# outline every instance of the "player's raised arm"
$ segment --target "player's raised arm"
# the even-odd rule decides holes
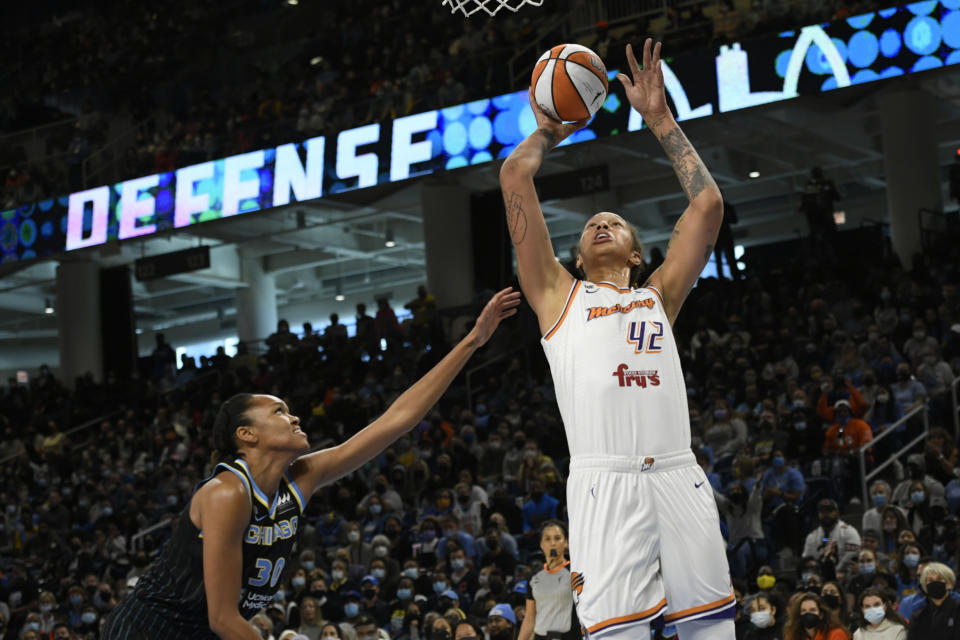
[[[472,330],[439,363],[394,401],[382,416],[341,445],[306,455],[298,459],[291,468],[293,478],[308,498],[318,488],[353,471],[375,456],[406,432],[415,426],[439,399],[475,351],[487,342],[494,331],[502,320],[515,314],[520,301],[520,293],[506,287],[492,297],[479,316]]]
[[[671,236],[663,265],[651,276],[649,283],[663,291],[667,313],[672,323],[712,253],[723,217],[722,196],[707,168],[675,120],[666,103],[660,56],[661,44],[652,45],[652,39],[647,39],[644,45],[642,70],[638,64],[630,44],[625,48],[632,78],[620,73],[618,78],[624,86],[629,102],[641,115],[664,149],[671,161],[676,174],[689,201],[689,205],[676,224]]]
[[[509,231],[517,255],[519,279],[522,291],[538,317],[541,331],[546,333],[562,311],[566,295],[574,279],[556,260],[549,234],[537,196],[533,180],[546,154],[561,141],[587,124],[588,120],[565,124],[550,118],[537,105],[531,90],[530,102],[539,127],[516,147],[503,164],[500,171],[500,181],[503,194]]]

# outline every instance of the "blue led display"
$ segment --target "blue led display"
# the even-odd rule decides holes
[[[7,262],[156,233],[231,215],[241,215],[344,191],[502,159],[537,127],[525,90],[350,129],[333,134],[95,188],[0,212],[0,261]],[[960,63],[960,0],[924,0],[823,24],[791,29],[778,34],[721,47],[719,53],[705,49],[678,54],[663,64],[668,99],[680,121],[765,104]],[[642,119],[630,107],[615,79],[617,70],[609,69],[610,93],[590,125],[563,142],[569,145],[642,128]]]

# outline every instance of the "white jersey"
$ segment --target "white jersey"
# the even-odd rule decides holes
[[[621,289],[607,282],[593,283],[578,280],[572,287],[562,314],[541,341],[552,372],[558,405],[562,416],[571,456],[594,455],[647,456],[690,450],[691,440],[686,389],[675,339],[659,292],[653,288]]]

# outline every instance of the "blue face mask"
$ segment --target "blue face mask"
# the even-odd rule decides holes
[[[95,623],[97,619],[97,614],[93,612],[86,612],[81,615],[81,619],[83,623],[89,625]]]
[[[405,568],[401,575],[410,578],[414,580],[418,579],[419,575],[419,570],[415,567]]]
[[[83,604],[83,597],[78,595],[72,595],[74,596],[70,596],[70,602],[73,606],[78,607]]]
[[[772,464],[774,468],[781,468],[784,466],[785,462],[784,458],[781,456],[776,456],[772,458]]]
[[[919,562],[919,555],[914,553],[909,554],[905,554],[903,558],[904,565],[910,568],[914,568],[918,566]]]
[[[359,613],[359,604],[351,602],[344,605],[344,612],[347,618],[351,618],[356,617]]]
[[[301,563],[303,568],[307,571],[312,571],[315,567],[316,566],[314,561],[310,560],[306,560]]]
[[[438,581],[433,583],[433,588],[434,592],[438,594],[443,592],[447,590],[446,582],[442,581]]]
[[[281,589],[275,593],[273,597],[275,601],[282,602],[283,602],[285,598],[285,594],[283,590]]]
[[[873,495],[872,500],[874,506],[879,509],[883,507],[887,504],[887,495],[880,493],[882,494],[877,494]]]
[[[369,510],[371,515],[376,516],[380,514],[382,510],[382,506],[379,504],[371,504]]]
[[[406,601],[411,599],[412,595],[412,590],[407,588],[401,588],[396,591],[398,599]]]
[[[861,563],[859,566],[859,572],[864,575],[871,575],[876,572],[876,568],[875,563]]]
[[[913,504],[916,505],[922,504],[925,500],[925,493],[922,491],[915,491],[910,493],[910,499]]]

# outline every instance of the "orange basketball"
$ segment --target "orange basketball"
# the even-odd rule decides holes
[[[591,117],[604,103],[608,91],[607,71],[604,64],[598,55],[588,48],[577,44],[562,44],[553,47],[542,55],[535,65],[531,82],[536,102],[547,115],[560,121],[574,121]]]

